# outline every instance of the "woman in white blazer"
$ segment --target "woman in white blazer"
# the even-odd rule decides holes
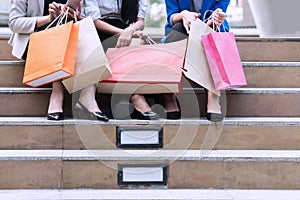
[[[13,46],[12,54],[18,58],[26,59],[27,51],[27,47],[29,42],[29,38],[30,34],[40,29],[40,30],[56,18],[60,13],[63,7],[67,0],[56,0],[56,3],[52,0],[11,0],[11,7],[9,17],[9,21],[8,25],[13,33],[8,43]],[[82,90],[76,107],[84,111],[86,116],[91,119],[95,119],[103,121],[108,121],[108,117],[101,112],[99,108],[95,99],[96,85],[88,87]],[[56,82],[53,82],[52,87],[53,87],[50,99],[47,118],[50,120],[64,120],[63,107],[63,86],[60,80]]]

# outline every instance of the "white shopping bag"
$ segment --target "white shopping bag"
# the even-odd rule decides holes
[[[214,84],[211,74],[209,66],[203,46],[201,36],[213,32],[213,29],[208,26],[203,22],[199,18],[198,20],[193,21],[190,28],[190,32],[188,42],[184,68],[184,75],[189,79],[193,81],[219,96],[221,92],[216,90]]]

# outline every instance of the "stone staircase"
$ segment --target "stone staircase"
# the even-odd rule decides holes
[[[237,41],[248,83],[247,87],[227,91],[222,94],[222,106],[227,118],[221,123],[210,123],[204,117],[206,101],[204,90],[185,80],[183,93],[178,95],[184,118],[176,121],[164,120],[151,121],[135,120],[112,120],[108,123],[93,121],[72,119],[72,95],[67,95],[65,102],[67,120],[56,122],[46,120],[47,106],[51,89],[47,86],[36,89],[27,87],[21,83],[25,63],[10,56],[11,49],[7,44],[7,36],[1,36],[0,41],[0,189],[0,199],[211,199],[300,199],[300,44],[300,39],[265,39],[254,37],[238,37]],[[99,99],[108,99],[106,95],[98,94]]]

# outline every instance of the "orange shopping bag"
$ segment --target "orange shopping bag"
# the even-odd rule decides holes
[[[23,80],[23,83],[31,86],[36,87],[52,82],[68,77],[74,74],[78,37],[79,25],[74,26],[73,22],[68,22],[68,23],[51,28],[38,32],[31,34],[29,44],[28,51]]]

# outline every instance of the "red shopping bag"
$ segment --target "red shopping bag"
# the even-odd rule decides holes
[[[202,36],[202,42],[206,55],[210,68],[210,69],[216,90],[220,90],[232,87],[241,86],[247,85],[247,84],[237,46],[234,36],[232,32],[214,32]]]
[[[181,84],[182,80],[182,70],[186,47],[186,39],[178,42],[163,44],[146,45],[117,48],[109,48],[106,54],[112,73],[112,77],[104,80],[99,83],[99,92],[104,93],[124,93],[128,94],[137,93],[142,94],[165,93],[177,93],[181,92],[182,86]]]

